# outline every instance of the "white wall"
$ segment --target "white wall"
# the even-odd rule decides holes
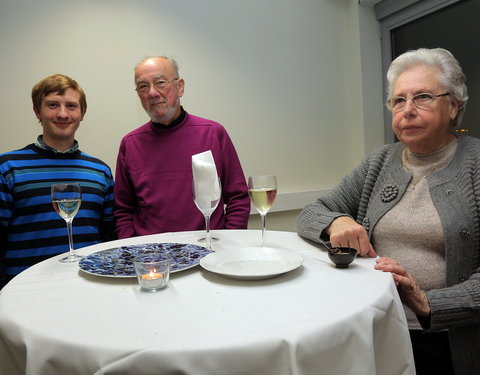
[[[265,173],[278,175],[279,194],[327,189],[335,185],[344,174],[357,164],[365,152],[383,142],[381,95],[371,74],[380,73],[379,48],[377,25],[372,8],[359,6],[357,0],[183,0],[173,1],[151,0],[11,0],[0,4],[0,81],[2,85],[0,104],[2,119],[0,152],[18,148],[32,142],[41,131],[31,109],[30,91],[33,85],[45,76],[55,73],[67,74],[78,81],[87,93],[88,111],[77,135],[81,149],[102,159],[114,169],[118,145],[122,136],[147,121],[133,87],[133,66],[147,55],[168,54],[177,59],[186,87],[183,105],[191,113],[221,122],[228,130],[236,146],[246,175]],[[377,94],[381,98],[377,109]]]
[[[335,152],[348,154],[352,161],[352,166],[347,168],[339,178],[350,169],[354,167],[365,154],[373,150],[384,142],[382,81],[384,78],[381,74],[380,30],[372,5],[358,6],[357,1],[344,1],[346,15],[349,20],[349,24],[346,31],[349,41],[343,45],[348,51],[351,57],[347,64],[345,96],[338,99],[345,99],[343,106],[339,106],[338,110],[346,111],[351,130],[349,137],[353,142],[350,149],[340,148]],[[267,227],[277,230],[296,231],[296,218],[301,210],[291,208],[304,200],[305,204],[316,199],[310,194],[302,194],[298,193],[296,199],[292,199],[296,194],[290,193],[285,197],[280,196],[277,200],[277,207],[273,206],[272,210],[287,208],[286,211],[268,213]],[[261,229],[261,221],[259,215],[252,215],[249,222],[249,228],[256,229]],[[330,158],[333,168],[337,168],[335,158]],[[315,161],[312,161],[311,167],[315,169]],[[326,190],[336,184],[337,181],[330,186]],[[332,172],[332,168],[327,171]]]

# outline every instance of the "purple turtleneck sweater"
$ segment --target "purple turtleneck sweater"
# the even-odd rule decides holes
[[[218,123],[185,113],[185,117],[174,127],[164,127],[155,125],[150,121],[128,134],[122,139],[117,160],[115,181],[116,225],[119,238],[124,238],[157,233],[205,229],[204,217],[195,205],[192,196],[192,155],[211,149],[215,161],[218,175],[222,184],[222,197],[217,208],[211,217],[211,229],[246,229],[250,210],[250,203],[244,174],[234,146],[224,127]]]

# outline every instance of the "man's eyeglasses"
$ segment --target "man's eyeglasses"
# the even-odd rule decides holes
[[[398,112],[404,110],[405,107],[408,100],[411,100],[416,107],[422,109],[426,109],[430,107],[434,99],[440,97],[449,95],[451,94],[447,92],[442,94],[435,95],[430,93],[420,93],[415,95],[410,99],[404,97],[398,96],[392,97],[387,100],[387,105],[389,109],[393,112]]]
[[[153,83],[139,83],[135,89],[139,94],[143,95],[147,94],[150,90],[150,86],[153,85],[154,89],[158,91],[161,91],[166,89],[172,82],[180,80],[178,79],[180,78],[176,78],[174,79],[169,81],[163,80],[154,81]]]

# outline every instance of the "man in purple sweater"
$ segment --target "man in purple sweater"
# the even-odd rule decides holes
[[[211,217],[211,229],[246,229],[248,220],[250,205],[244,174],[233,144],[224,127],[218,123],[191,115],[182,108],[179,101],[184,92],[184,80],[178,76],[178,65],[173,59],[165,57],[151,57],[140,62],[135,69],[135,84],[141,103],[151,120],[122,138],[117,161],[115,181],[116,225],[119,238],[124,238],[155,233],[205,229],[204,217],[195,205],[192,196],[192,155],[211,150],[222,185],[222,196],[217,208]]]

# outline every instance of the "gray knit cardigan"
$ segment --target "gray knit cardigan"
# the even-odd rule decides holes
[[[426,292],[431,308],[430,320],[420,321],[424,329],[431,331],[448,329],[453,362],[456,375],[471,374],[480,375],[480,139],[464,136],[459,137],[457,150],[450,164],[444,169],[434,172],[427,177],[431,197],[440,217],[445,236],[446,276],[447,287]],[[412,176],[402,169],[402,152],[406,146],[400,143],[383,146],[369,155],[330,192],[302,210],[297,223],[297,231],[301,236],[318,242],[323,230],[337,217],[348,215],[365,227],[370,237],[378,220],[398,202],[405,192]],[[425,228],[425,235],[428,236],[429,228]]]

